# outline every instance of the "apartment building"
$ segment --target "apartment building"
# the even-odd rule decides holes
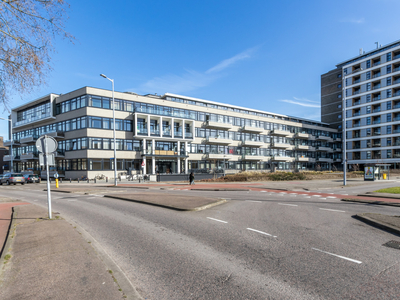
[[[324,123],[221,103],[171,94],[159,95],[139,95],[129,92],[115,92],[115,103],[117,166],[118,172],[141,172],[145,174],[172,174],[193,172],[207,172],[211,170],[224,170],[228,173],[246,170],[325,170],[341,168],[341,133]],[[40,171],[35,141],[43,134],[54,137],[58,142],[58,149],[56,155],[57,170],[63,176],[70,179],[85,176],[92,178],[100,174],[113,178],[114,159],[112,91],[89,87],[85,87],[66,94],[51,94],[12,109],[13,140],[4,141],[7,146],[13,145],[13,153],[4,158],[10,162],[12,154],[15,171]]]
[[[343,130],[343,118],[345,117],[346,144],[348,164],[362,166],[366,164],[377,164],[381,163],[390,164],[392,168],[399,168],[400,154],[400,40],[384,46],[379,46],[374,50],[367,52],[360,51],[360,55],[340,63],[336,66],[337,68],[321,76],[321,121],[329,123],[332,128]],[[345,110],[342,108],[345,103]]]

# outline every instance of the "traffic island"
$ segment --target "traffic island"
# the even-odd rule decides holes
[[[378,200],[374,199],[368,200],[370,199],[351,198],[343,198],[345,199],[341,199],[341,201],[351,202],[360,203],[370,204],[379,205],[393,206],[400,207],[400,205],[399,201],[389,201],[393,199]]]
[[[183,211],[194,211],[203,210],[227,202],[226,199],[191,196],[173,194],[157,193],[147,193],[145,194],[113,194],[103,195],[105,197],[134,202],[152,205],[176,210]]]
[[[373,226],[387,231],[393,233],[397,235],[400,235],[400,216],[392,216],[373,213],[362,213],[354,216],[353,217],[366,223]]]

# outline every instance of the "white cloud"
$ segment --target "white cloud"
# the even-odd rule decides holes
[[[280,100],[278,101],[284,102],[301,106],[306,107],[319,108],[321,107],[319,103],[318,105],[318,102],[313,101],[305,99],[301,99],[294,97],[295,100],[289,100],[283,99],[285,100]],[[298,101],[295,101],[296,100]],[[309,103],[306,103],[307,102]]]
[[[165,92],[178,93],[183,93],[197,89],[208,85],[215,81],[222,76],[221,72],[242,60],[250,58],[255,50],[256,51],[258,47],[254,47],[246,50],[230,58],[223,60],[214,66],[203,72],[199,72],[192,70],[186,70],[184,74],[182,75],[169,74],[151,79],[141,85],[137,88],[129,89],[131,91],[150,93],[158,91],[161,93]]]
[[[361,24],[365,22],[365,19],[364,18],[361,18],[357,19],[349,19],[341,20],[340,22],[344,23],[348,23]]]

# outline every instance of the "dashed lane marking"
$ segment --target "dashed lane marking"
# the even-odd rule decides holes
[[[321,195],[311,195],[314,197],[321,197]]]
[[[338,197],[330,196],[326,197],[329,198],[335,198],[336,199]]]
[[[363,262],[356,260],[342,256],[327,252],[319,249],[313,248],[311,249],[314,250],[327,254],[337,257],[350,261],[355,263],[360,264]]]
[[[262,203],[262,201],[248,200],[245,201],[249,202]]]
[[[279,203],[277,204],[281,205],[292,206],[299,206],[297,205],[289,204]]]
[[[263,232],[255,229],[249,228],[246,229],[252,231],[259,233],[269,236],[276,238],[278,236],[274,236],[268,233]]]
[[[208,217],[207,216],[208,219],[213,220],[218,222],[227,223],[228,223],[228,222],[216,219]]]
[[[340,212],[347,212],[345,211],[331,209],[318,208],[321,210],[329,211]]]

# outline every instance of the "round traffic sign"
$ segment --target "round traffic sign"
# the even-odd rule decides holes
[[[53,175],[55,179],[59,178],[59,174],[58,173],[54,173],[54,175]]]
[[[53,153],[57,148],[57,142],[53,137],[45,136],[41,136],[36,142],[36,146],[38,150],[38,151],[46,154]]]

